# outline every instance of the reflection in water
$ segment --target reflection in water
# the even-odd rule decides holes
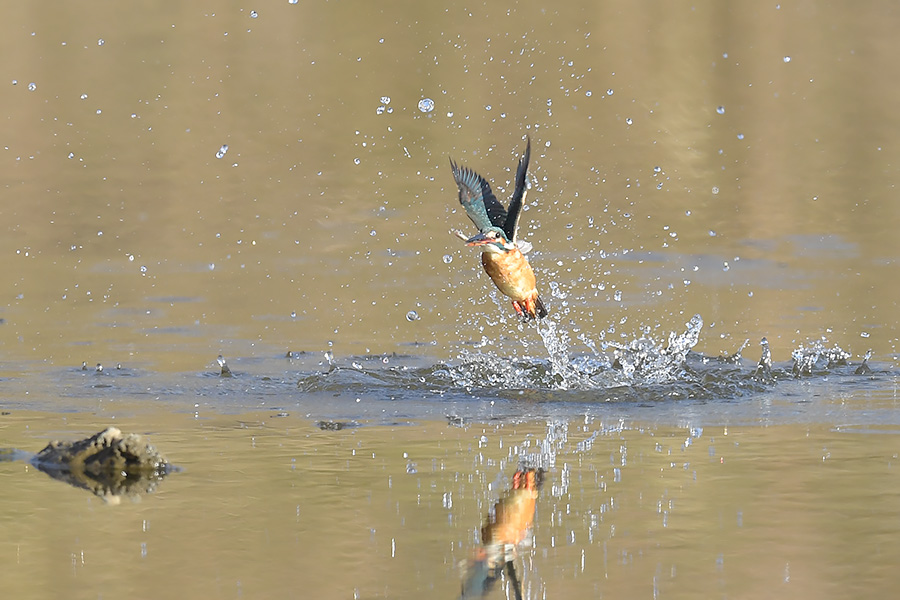
[[[501,576],[505,567],[517,600],[522,599],[521,584],[514,568],[519,548],[527,544],[532,528],[537,500],[543,479],[543,469],[520,467],[514,474],[511,488],[500,498],[486,518],[481,530],[481,544],[475,551],[474,556],[467,565],[462,585],[461,599],[479,598],[485,596]]]
[[[37,454],[31,461],[38,469],[55,479],[89,491],[111,504],[117,504],[123,496],[137,497],[142,494],[154,492],[159,482],[174,469],[163,456],[151,445],[135,434],[123,434],[118,428],[110,427],[88,438],[72,442],[53,441]]]

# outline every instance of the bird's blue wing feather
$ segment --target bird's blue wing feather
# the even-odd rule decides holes
[[[518,165],[516,176],[514,192],[509,207],[508,215],[501,226],[505,232],[508,240],[515,242],[524,199],[526,194],[527,181],[526,181],[528,165],[530,156],[530,138],[527,138],[526,149]]]
[[[465,167],[460,167],[451,160],[450,162],[453,175],[459,189],[459,201],[466,211],[469,217],[480,231],[495,227],[503,228],[507,220],[507,212],[491,191],[489,183],[482,177],[472,170]]]

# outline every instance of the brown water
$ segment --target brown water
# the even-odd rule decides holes
[[[0,428],[0,447],[36,452],[52,438],[75,439],[111,425],[145,434],[183,470],[138,503],[113,505],[52,480],[21,461],[0,463],[0,583],[16,598],[190,595],[197,597],[453,597],[484,513],[507,484],[522,450],[550,463],[536,518],[534,544],[520,562],[527,597],[828,597],[892,595],[897,586],[898,318],[898,147],[897,11],[891,4],[709,3],[686,7],[660,3],[479,4],[300,2],[248,6],[95,2],[89,7],[9,5],[0,24],[0,257]],[[458,206],[447,157],[479,170],[505,199],[525,133],[532,139],[531,185],[521,230],[554,324],[541,330],[518,325],[510,306],[481,272],[478,257],[447,232],[473,227]],[[714,357],[754,343],[730,372],[693,355],[686,370],[670,365],[660,386],[623,382],[593,350],[681,331],[694,313],[703,317],[695,352]],[[822,337],[850,353],[850,367],[818,363],[811,376],[791,378],[790,352]],[[764,335],[778,365],[775,379],[750,378]],[[226,356],[237,377],[218,378],[218,354]],[[852,374],[870,348],[874,375]],[[333,418],[354,426],[322,432],[315,422]]]

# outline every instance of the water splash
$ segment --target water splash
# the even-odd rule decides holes
[[[831,348],[826,348],[827,341],[824,337],[819,340],[814,341],[801,346],[792,352],[793,364],[792,372],[796,375],[809,375],[824,362],[824,368],[829,369],[835,366],[848,364],[850,354],[836,345]]]
[[[538,332],[548,353],[552,375],[557,379],[559,389],[570,389],[577,384],[577,374],[569,358],[569,335],[566,330],[558,328],[557,323],[551,319],[546,319],[538,325]]]

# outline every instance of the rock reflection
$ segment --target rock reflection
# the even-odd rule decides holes
[[[515,569],[515,562],[520,548],[525,545],[531,533],[537,500],[543,479],[543,470],[520,466],[513,477],[511,488],[503,494],[486,518],[481,530],[481,545],[477,547],[472,558],[466,565],[460,599],[482,598],[491,590],[505,568],[517,600],[522,598],[521,584]]]
[[[116,504],[125,496],[136,498],[142,494],[154,491],[162,479],[174,469],[158,451],[137,434],[123,434],[118,428],[110,427],[90,437],[73,442],[53,441],[32,458],[31,463],[43,472],[58,480],[89,491],[112,504]]]

